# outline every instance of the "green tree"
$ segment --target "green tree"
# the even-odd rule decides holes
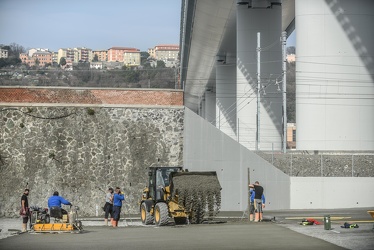
[[[92,61],[94,62],[98,62],[98,56],[99,55],[95,54]]]
[[[11,58],[19,58],[20,53],[25,53],[25,51],[26,51],[24,47],[20,45],[15,43],[11,43],[8,47],[9,47],[8,52],[8,57]]]
[[[164,61],[159,60],[158,59],[156,68],[165,68],[165,64]]]
[[[140,52],[141,60],[141,65],[145,65],[143,64],[146,63],[148,58],[149,58],[150,54],[149,53],[144,51],[145,52]]]
[[[151,69],[152,67],[149,61],[147,61],[142,65],[144,69]]]
[[[18,58],[13,57],[11,58],[0,58],[0,68],[11,66],[11,65],[16,66],[21,64],[23,62]]]
[[[296,48],[293,46],[288,47],[286,48],[286,52],[287,56],[289,54],[296,54]]]
[[[59,64],[62,66],[66,65],[66,61],[65,57],[61,57],[60,60]]]

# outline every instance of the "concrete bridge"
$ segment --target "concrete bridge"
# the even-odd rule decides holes
[[[181,57],[181,78],[185,91],[185,106],[249,149],[272,150],[280,150],[285,141],[284,125],[287,120],[282,109],[286,90],[283,84],[285,80],[282,63],[286,58],[282,54],[281,32],[289,34],[295,29],[297,46],[296,65],[296,119],[297,129],[296,142],[298,150],[374,150],[374,54],[374,32],[371,26],[374,21],[374,2],[369,0],[225,0],[185,0],[183,4],[182,14]],[[260,33],[260,45],[257,44],[257,33]],[[257,54],[259,48],[261,52],[259,62]]]
[[[369,0],[282,0],[186,0],[182,2],[181,53],[181,81],[185,89],[184,101],[186,108],[186,129],[191,136],[185,138],[184,164],[192,169],[212,169],[222,174],[223,195],[228,203],[244,209],[248,182],[259,180],[264,184],[272,208],[326,208],[374,206],[374,198],[366,191],[374,189],[373,178],[341,177],[326,177],[326,172],[321,172],[320,177],[296,177],[286,174],[254,154],[259,151],[284,152],[286,118],[284,110],[286,93],[284,67],[285,56],[282,52],[282,32],[296,32],[296,119],[297,129],[296,140],[297,150],[319,154],[327,151],[337,155],[350,151],[359,154],[367,152],[372,156],[374,149],[374,31],[371,26],[374,21],[374,2]],[[357,197],[368,202],[350,202],[346,197]],[[371,171],[374,167],[374,163],[369,160],[364,167]],[[279,169],[290,169],[284,165]],[[189,131],[194,125],[196,130]]]

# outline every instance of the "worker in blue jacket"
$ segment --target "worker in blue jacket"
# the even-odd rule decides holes
[[[58,195],[60,194],[56,191],[55,191],[52,196],[48,199],[48,206],[50,210],[52,206],[53,207],[56,207],[54,206],[60,207],[61,209],[62,214],[67,214],[67,211],[63,209],[61,207],[61,204],[68,205],[73,205],[68,201],[66,200],[62,197]]]
[[[255,206],[254,205],[255,191],[256,190],[252,189],[250,191],[250,221],[253,221],[254,219]],[[262,208],[266,207],[265,206],[265,197],[263,193],[261,198],[262,200]],[[262,221],[263,217],[262,209],[259,215],[259,221]]]
[[[113,197],[113,215],[112,226],[114,227],[118,227],[118,222],[120,218],[121,209],[122,205],[122,201],[124,200],[124,194],[120,189],[119,187],[116,187]]]

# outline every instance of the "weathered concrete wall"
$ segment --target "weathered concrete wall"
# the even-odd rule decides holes
[[[30,189],[29,204],[46,207],[48,197],[52,195],[53,191],[58,190],[62,196],[81,208],[80,215],[93,216],[96,212],[96,205],[99,205],[99,215],[103,214],[101,208],[104,202],[104,191],[109,187],[119,186],[125,191],[126,199],[123,210],[126,214],[138,212],[138,201],[148,178],[147,169],[150,165],[182,165],[184,109],[180,108],[150,108],[102,107],[98,108],[76,107],[0,107],[0,216],[16,216],[20,207],[20,200],[23,190],[27,185]]]

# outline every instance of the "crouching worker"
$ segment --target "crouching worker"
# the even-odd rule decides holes
[[[62,197],[58,195],[60,194],[56,191],[55,191],[52,196],[48,199],[48,206],[51,211],[51,207],[60,207],[61,209],[62,214],[68,214],[67,211],[61,208],[61,204],[68,205],[73,205],[68,201],[66,200]]]

